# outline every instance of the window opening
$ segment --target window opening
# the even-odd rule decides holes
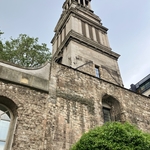
[[[104,118],[104,122],[110,122],[111,120],[111,116],[110,109],[108,108],[103,107],[103,112]]]
[[[122,121],[121,118],[121,113],[119,101],[112,97],[107,95],[107,94],[103,97],[102,102],[102,110],[104,122],[117,121]]]
[[[96,77],[100,78],[99,66],[95,66],[95,73]]]
[[[83,0],[80,0],[81,5],[83,5]]]
[[[88,7],[88,2],[89,4],[88,0],[85,0],[86,7],[87,5]]]
[[[56,62],[60,64],[62,63],[62,57],[61,57],[57,59]]]
[[[10,123],[11,117],[10,119],[10,114],[7,108],[6,108],[2,105],[0,105],[0,150],[4,150],[5,145],[8,133]]]

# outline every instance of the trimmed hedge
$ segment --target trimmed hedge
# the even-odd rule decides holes
[[[97,127],[91,130],[87,133],[83,134],[81,138],[71,149],[72,150],[150,150],[150,134],[143,133],[143,132],[139,130],[134,126],[128,123],[124,123],[124,124],[117,122],[110,122],[112,123],[107,123],[105,124],[101,127]]]

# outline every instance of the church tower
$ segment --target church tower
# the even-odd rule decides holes
[[[123,87],[123,85],[118,65],[117,61],[119,57],[118,53],[113,52],[110,47],[108,39],[107,34],[108,29],[102,25],[101,20],[98,16],[94,14],[94,12],[91,8],[91,0],[66,0],[63,5],[63,11],[61,16],[54,30],[55,34],[51,42],[53,46],[52,51],[53,61],[63,64],[84,72],[118,85]]]

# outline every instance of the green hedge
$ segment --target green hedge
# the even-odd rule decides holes
[[[96,127],[96,128],[91,130],[87,133],[83,134],[83,135],[79,141],[70,149],[72,150],[150,150],[150,134],[143,133],[143,132],[139,130],[134,126],[128,123],[124,123],[124,124],[117,122],[113,122],[111,123],[107,123],[101,127]]]

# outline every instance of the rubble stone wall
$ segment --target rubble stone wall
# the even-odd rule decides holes
[[[13,135],[12,146],[12,150],[43,150],[44,148],[45,131],[46,125],[46,118],[47,114],[46,109],[46,105],[48,94],[43,92],[37,91],[24,86],[12,84],[12,83],[5,81],[0,81],[0,103],[6,105],[13,113],[15,119],[16,117],[15,128]],[[12,107],[11,103],[16,105],[16,108]]]
[[[50,89],[50,93],[51,93],[48,106],[49,113],[48,114],[46,137],[47,141],[47,149],[58,150],[69,150],[70,146],[76,141],[80,138],[83,133],[96,126],[100,126],[104,124],[103,114],[102,109],[102,100],[106,95],[112,97],[119,102],[120,109],[121,122],[128,121],[136,125],[141,129],[146,132],[150,132],[150,126],[149,122],[150,118],[150,103],[149,98],[141,95],[136,94],[128,90],[111,83],[105,81],[73,69],[63,66],[57,64],[53,64],[53,67],[51,72]]]
[[[61,65],[54,63],[51,69],[49,84],[49,93],[48,93],[22,85],[16,84],[2,80],[0,82],[0,103],[4,104],[11,110],[16,119],[16,125],[13,136],[12,145],[12,150],[69,150],[72,144],[76,142],[80,138],[83,133],[96,126],[100,126],[104,124],[103,113],[102,109],[103,107],[103,103],[107,98],[111,98],[113,105],[114,111],[118,111],[120,121],[123,122],[128,121],[138,126],[142,130],[146,132],[150,132],[150,100],[148,97],[136,94],[128,90],[116,85],[106,81],[87,74],[81,71],[77,70]],[[13,103],[17,107],[13,107]]]

